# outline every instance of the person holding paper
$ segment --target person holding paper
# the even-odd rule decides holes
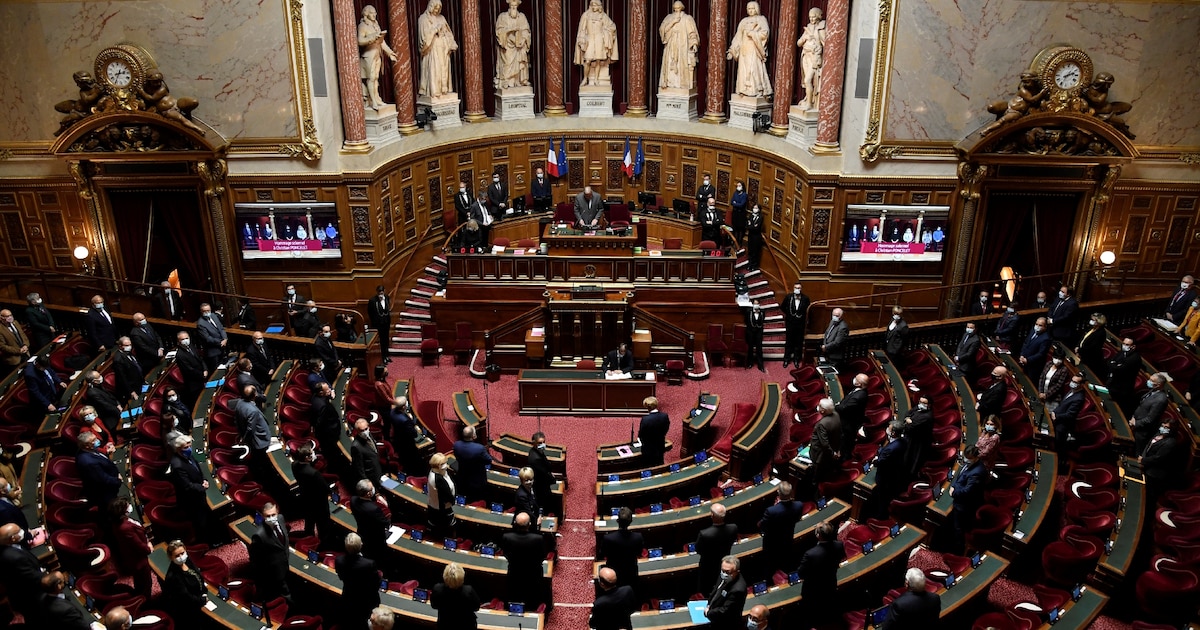
[[[607,377],[630,372],[633,368],[633,358],[627,349],[627,344],[621,342],[617,349],[609,352],[603,363],[602,369]]]
[[[710,594],[707,607],[704,612],[710,623],[711,630],[739,630],[743,627],[742,614],[747,595],[747,585],[745,580],[740,574],[740,561],[737,556],[729,555],[722,559],[720,578]]]

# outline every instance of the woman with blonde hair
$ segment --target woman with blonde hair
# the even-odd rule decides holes
[[[475,590],[469,585],[464,585],[465,577],[465,570],[456,563],[452,562],[443,569],[443,581],[434,586],[430,598],[431,607],[438,611],[437,628],[445,630],[475,630],[477,626],[476,612],[480,607],[480,600]]]
[[[429,460],[430,471],[427,480],[427,491],[428,503],[427,512],[428,522],[433,532],[442,535],[452,535],[454,526],[455,485],[450,476],[450,469],[446,456],[441,453],[435,453]]]

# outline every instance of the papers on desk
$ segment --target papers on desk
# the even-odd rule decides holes
[[[697,601],[689,601],[687,606],[691,621],[694,625],[708,625],[709,621],[704,612],[708,604],[707,600],[701,600]]]
[[[393,544],[401,538],[404,534],[406,530],[397,526],[392,525],[389,529],[390,533],[387,539],[388,544]]]
[[[1095,384],[1089,384],[1088,388],[1099,393],[1108,394],[1109,392],[1108,388],[1104,386]]]
[[[605,372],[605,380],[627,380],[632,378],[632,374],[625,372]]]
[[[662,255],[662,250],[652,249],[648,251],[648,255],[652,257],[661,257]]]
[[[1173,332],[1178,329],[1178,325],[1168,320],[1160,318],[1151,318],[1153,322],[1161,328],[1168,332]]]
[[[277,439],[279,438],[272,437],[271,442],[266,451],[268,453],[280,450],[284,448],[284,445]]]
[[[169,359],[174,359],[177,351],[173,350],[168,352],[164,355],[164,358]]]
[[[545,331],[544,327],[533,327],[531,331],[531,336],[544,336]]]
[[[204,426],[205,422],[205,416],[201,416],[193,419],[193,428],[200,428]]]
[[[710,403],[701,403],[699,406],[704,409],[712,411],[716,411],[716,406]]]
[[[505,251],[505,247],[504,246],[494,245],[492,248],[492,253],[495,254],[503,253]]]
[[[623,444],[616,447],[616,451],[619,457],[623,458],[632,457],[634,454],[630,446]]]
[[[810,446],[806,446],[800,450],[795,458],[805,463],[811,464],[812,462],[810,455]]]
[[[400,483],[392,477],[386,475],[380,478],[380,482],[386,489],[393,490],[399,487]]]
[[[205,602],[204,608],[209,611],[216,611],[217,605],[213,601],[209,600]]]

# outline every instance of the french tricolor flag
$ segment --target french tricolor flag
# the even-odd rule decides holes
[[[546,161],[546,169],[549,174],[554,177],[559,177],[560,175],[558,168],[558,162],[555,151],[553,138],[551,138],[549,144],[548,153]]]
[[[627,176],[632,179],[634,175],[634,158],[631,152],[629,138],[628,136],[625,141],[625,146],[622,170],[624,171]]]

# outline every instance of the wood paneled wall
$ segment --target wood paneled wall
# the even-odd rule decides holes
[[[1140,293],[1177,288],[1179,279],[1186,274],[1196,275],[1200,269],[1200,184],[1159,185],[1117,184],[1108,207],[1101,217],[1096,251],[1112,250],[1117,256],[1116,268],[1106,273],[1106,282],[1123,282],[1127,286],[1137,287]],[[1097,299],[1108,292],[1103,285],[1095,287]]]
[[[75,246],[92,244],[92,220],[77,192],[73,180],[43,181],[20,184],[6,182],[0,188],[0,242],[5,243],[0,249],[0,263],[14,266],[72,273],[80,270],[80,264],[71,254]]]

